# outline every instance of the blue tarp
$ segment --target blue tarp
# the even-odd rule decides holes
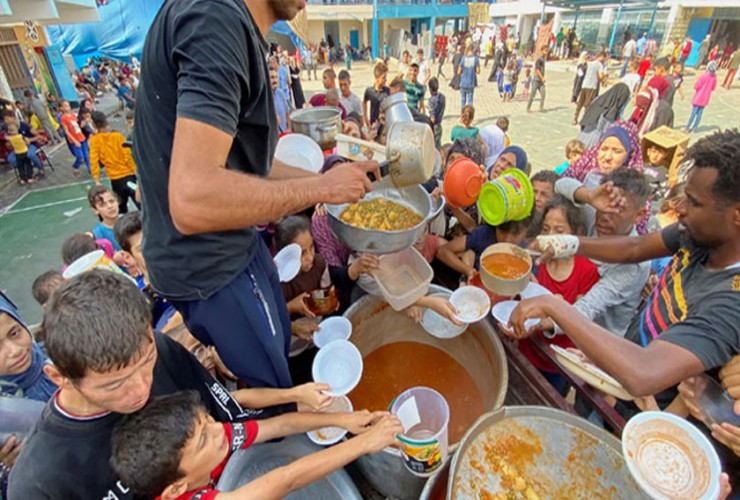
[[[87,63],[87,57],[100,55],[129,62],[131,52],[140,58],[147,32],[151,23],[164,0],[110,0],[105,4],[97,6],[101,22],[64,25],[53,25],[47,27],[52,43],[58,46],[64,55],[72,55],[78,68]]]
[[[140,59],[145,39],[150,25],[165,0],[108,0],[107,4],[97,6],[101,22],[65,25],[53,25],[47,27],[52,43],[60,48],[63,54],[73,56],[77,68],[86,65],[88,57],[97,56],[104,56],[124,61],[130,61],[130,53],[134,53]],[[280,20],[272,27],[273,31],[290,36],[296,46],[300,48],[302,44],[286,22]]]

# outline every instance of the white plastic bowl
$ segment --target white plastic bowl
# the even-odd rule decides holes
[[[340,427],[326,427],[317,430],[311,431],[307,433],[308,438],[317,445],[326,446],[332,445],[340,441],[346,435],[348,431]],[[346,396],[343,396],[334,398],[331,405],[326,409],[321,411],[324,413],[347,413],[353,411],[353,406],[351,400]]]
[[[317,348],[322,348],[332,342],[339,340],[348,340],[352,332],[352,323],[346,318],[339,316],[329,318],[319,323],[319,331],[313,334],[313,341]]]
[[[645,411],[631,418],[624,427],[622,439],[622,451],[630,472],[641,488],[654,499],[681,498],[694,498],[698,500],[713,500],[718,497],[720,489],[721,464],[718,456],[710,441],[692,424],[681,418],[668,413],[656,411]],[[703,491],[692,491],[692,486],[700,475],[704,475],[704,480],[709,481]],[[707,469],[700,467],[698,462],[704,462],[708,465]]]
[[[298,133],[293,133],[286,135],[279,139],[275,152],[275,158],[288,165],[315,173],[319,173],[323,166],[324,160],[323,154],[319,145],[309,137]]]
[[[488,313],[491,306],[490,296],[483,290],[474,286],[464,286],[457,289],[450,297],[450,302],[457,311],[456,318],[463,323],[470,324],[482,320]]]
[[[552,295],[552,292],[543,286],[537,283],[530,281],[526,288],[520,293],[521,299],[528,299],[548,295]]]
[[[502,301],[493,306],[492,311],[492,316],[502,325],[508,328],[511,315],[513,311],[520,302],[512,300],[510,301]],[[525,328],[528,330],[540,323],[540,319],[530,319],[525,321]]]
[[[456,337],[460,335],[467,329],[466,325],[457,326],[449,320],[430,308],[425,308],[421,320],[421,326],[430,334],[435,337],[442,339],[448,339]],[[432,297],[441,297],[449,300],[452,292],[443,292],[429,295]]]
[[[334,397],[343,396],[352,391],[361,380],[363,369],[363,361],[361,353],[353,344],[346,340],[335,340],[320,350],[314,359],[312,370],[313,380],[318,383],[325,383],[331,387],[331,391],[327,391],[326,394]]]
[[[290,281],[296,277],[300,271],[301,265],[301,257],[302,251],[300,245],[293,243],[286,246],[277,253],[273,259],[278,270],[279,278],[281,282],[285,283]]]

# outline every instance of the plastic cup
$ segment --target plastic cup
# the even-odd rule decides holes
[[[84,272],[97,268],[105,269],[119,274],[125,276],[133,281],[133,279],[120,268],[110,259],[106,256],[104,250],[96,250],[84,255],[73,262],[64,270],[63,275],[64,279],[69,279]]]
[[[425,387],[413,387],[402,393],[391,403],[390,412],[400,419],[404,429],[403,434],[398,436],[401,446],[401,456],[405,466],[412,474],[421,477],[428,477],[440,470],[446,461],[448,454],[448,427],[450,415],[448,405],[444,397],[438,392],[433,389]]]
[[[361,379],[363,370],[363,361],[361,353],[353,344],[346,340],[335,340],[321,349],[315,357],[312,367],[313,380],[318,383],[325,383],[331,387],[331,391],[325,393],[334,397],[346,395],[354,389]]]
[[[317,348],[322,348],[332,342],[339,340],[348,340],[352,332],[352,324],[347,318],[341,317],[331,317],[319,323],[319,331],[313,334],[313,341]]]
[[[517,169],[507,169],[497,178],[483,185],[478,200],[478,208],[483,218],[489,225],[496,226],[508,221],[518,221],[524,219],[530,215],[534,202],[534,194],[531,182],[525,173]]]

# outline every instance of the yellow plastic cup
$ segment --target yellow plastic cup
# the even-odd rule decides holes
[[[530,215],[534,204],[534,194],[532,184],[525,173],[517,169],[507,169],[497,178],[483,185],[478,200],[478,209],[485,222],[492,226],[497,226],[505,222],[522,220]]]

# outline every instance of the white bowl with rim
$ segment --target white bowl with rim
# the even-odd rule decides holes
[[[319,330],[313,334],[313,343],[320,349],[332,342],[339,340],[348,340],[352,333],[352,324],[347,318],[340,316],[336,316],[325,319],[319,323]]]
[[[335,397],[346,395],[358,385],[362,377],[363,367],[363,360],[360,351],[350,342],[346,340],[335,340],[319,350],[313,361],[312,372],[314,382],[328,384],[331,388],[330,392],[325,390],[325,394]]]
[[[463,323],[469,324],[477,322],[484,318],[490,310],[491,306],[490,298],[486,292],[475,286],[462,286],[450,295],[450,302],[457,311],[456,318]]]
[[[340,427],[325,427],[317,430],[306,432],[308,438],[315,444],[323,446],[329,446],[335,444],[341,440],[349,431]],[[349,413],[353,412],[353,406],[351,401],[347,396],[335,397],[330,406],[320,412],[325,413]]]

